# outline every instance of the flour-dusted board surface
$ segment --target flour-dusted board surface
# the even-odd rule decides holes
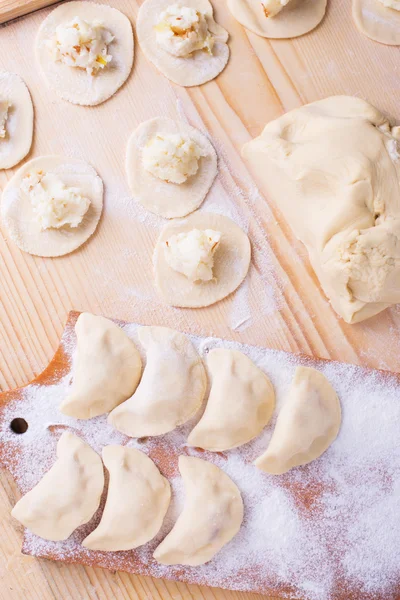
[[[258,470],[251,462],[266,448],[272,432],[272,424],[254,441],[237,449],[221,453],[200,452],[186,445],[187,435],[199,417],[168,434],[154,438],[132,439],[117,432],[108,424],[106,415],[85,422],[61,415],[58,407],[68,393],[73,371],[73,359],[76,343],[74,328],[78,313],[70,313],[58,352],[43,375],[28,386],[0,395],[0,463],[12,473],[22,493],[28,492],[54,463],[57,442],[62,432],[68,430],[80,436],[99,453],[106,444],[121,444],[138,448],[150,456],[171,483],[173,492],[172,502],[161,531],[154,541],[133,551],[108,553],[89,551],[81,546],[82,541],[99,520],[101,509],[89,524],[80,528],[65,542],[48,542],[26,531],[22,550],[30,555],[68,562],[75,562],[187,582],[245,591],[275,593],[284,598],[363,600],[394,600],[400,597],[398,542],[399,536],[398,501],[400,490],[400,452],[398,448],[400,376],[337,362],[321,361],[298,355],[206,337],[192,336],[191,340],[203,359],[213,348],[231,348],[244,352],[271,378],[276,392],[278,413],[288,391],[296,366],[303,365],[318,368],[326,375],[339,395],[343,411],[343,420],[338,438],[323,456],[306,467],[297,468],[282,476],[272,476]],[[227,473],[240,488],[246,514],[239,534],[208,563],[200,567],[162,566],[152,559],[152,552],[174,523],[184,503],[184,491],[177,467],[179,454],[197,455],[215,463]],[[9,424],[22,416],[29,426],[24,434],[15,434]],[[118,322],[139,347],[136,324]]]
[[[252,344],[400,371],[400,310],[396,307],[358,326],[345,325],[330,308],[309,265],[306,251],[294,238],[275,205],[267,203],[240,157],[240,147],[260,132],[266,122],[299,105],[337,93],[360,95],[392,116],[399,118],[399,49],[382,46],[364,38],[352,24],[350,0],[330,0],[326,17],[314,32],[297,40],[269,41],[247,32],[231,17],[224,0],[214,0],[217,21],[230,32],[231,57],[226,69],[216,80],[199,88],[183,89],[168,82],[148,63],[137,45],[132,75],[114,98],[95,108],[76,107],[60,100],[48,90],[33,62],[33,44],[37,29],[51,8],[29,15],[0,29],[0,68],[19,73],[28,84],[34,101],[36,124],[33,147],[28,158],[51,153],[71,155],[91,162],[105,182],[105,210],[95,237],[74,254],[56,260],[33,257],[21,252],[0,229],[0,386],[3,391],[26,383],[45,368],[57,348],[68,311],[75,308],[119,317],[130,321],[171,326],[198,335],[211,335]],[[165,307],[155,294],[151,273],[151,253],[163,222],[154,218],[132,201],[124,174],[125,147],[131,132],[143,121],[158,115],[184,119],[209,135],[219,155],[219,175],[203,208],[223,212],[248,229],[253,248],[253,260],[248,279],[234,295],[208,309],[180,310]],[[7,600],[67,598],[165,600],[256,600],[260,596],[209,589],[76,566],[68,567],[20,556],[20,533],[8,514],[18,495],[12,478],[3,472],[0,479],[0,564],[1,592]],[[120,9],[135,23],[140,2],[132,0],[111,0],[107,3]],[[2,189],[16,169],[0,173],[0,185]]]

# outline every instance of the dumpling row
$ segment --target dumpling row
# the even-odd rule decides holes
[[[109,472],[109,484],[105,507],[99,525],[81,543],[90,550],[111,551],[124,551],[134,549],[152,540],[159,532],[170,503],[171,493],[169,482],[164,478],[152,460],[145,454],[137,449],[121,446],[106,446],[102,453],[104,464]],[[243,504],[239,490],[230,478],[215,465],[195,457],[180,456],[179,467],[184,483],[186,498],[184,508],[173,528],[154,552],[154,559],[163,564],[176,564],[199,565],[208,561],[239,532],[243,517]],[[98,510],[104,486],[103,462],[93,449],[70,432],[64,432],[57,445],[57,461],[37,485],[16,504],[11,515],[37,535],[45,539],[56,541],[67,539],[75,529],[88,522]]]
[[[146,366],[141,378],[142,365],[140,355],[131,339],[116,325],[107,319],[83,312],[78,319],[76,329],[78,343],[74,378],[70,394],[61,404],[61,411],[69,416],[87,419],[110,411],[108,420],[117,430],[131,437],[157,436],[170,432],[196,415],[203,403],[207,388],[207,375],[202,361],[188,338],[179,332],[163,327],[141,327],[138,331],[139,340],[146,352]],[[275,393],[270,380],[250,359],[239,351],[219,348],[208,352],[207,365],[212,379],[209,397],[204,413],[188,437],[188,445],[212,451],[226,451],[247,443],[259,435],[270,420],[275,406]],[[287,398],[279,414],[274,432],[267,451],[255,461],[256,466],[272,474],[284,473],[295,466],[306,464],[317,458],[327,449],[337,436],[341,420],[340,402],[330,383],[322,373],[312,368],[298,366]]]

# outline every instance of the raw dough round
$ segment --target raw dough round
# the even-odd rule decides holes
[[[209,31],[216,37],[211,56],[204,50],[196,51],[189,57],[176,57],[161,48],[156,41],[154,27],[161,12],[174,3],[174,0],[145,0],[139,10],[137,21],[137,34],[140,45],[147,58],[169,79],[179,85],[187,87],[200,85],[215,78],[225,67],[229,59],[228,32],[216,23],[213,18],[213,8],[208,0],[185,0],[182,4],[186,7],[193,8],[205,14]]]
[[[251,248],[249,240],[245,232],[228,217],[214,213],[196,212],[185,219],[172,221],[164,228],[156,244],[154,255],[154,265],[156,286],[167,304],[178,307],[203,307],[211,305],[224,298],[234,291],[245,278],[249,268],[251,256]],[[164,255],[164,242],[172,236],[184,232],[188,232],[195,228],[202,230],[213,229],[222,233],[220,244],[215,254],[213,271],[215,279],[207,282],[193,283],[184,275],[172,269],[168,264]]]
[[[19,163],[28,153],[31,147],[33,131],[33,120],[34,116],[31,98],[28,88],[20,76],[16,74],[7,72],[0,72],[0,101],[9,101],[10,105],[6,125],[6,137],[0,140],[0,169],[7,169],[12,167]]]
[[[352,5],[352,12],[354,21],[359,31],[371,39],[386,45],[400,45],[400,11],[385,6],[378,0],[353,0]]]
[[[108,99],[121,87],[128,77],[133,64],[134,44],[132,26],[128,18],[121,12],[111,7],[86,1],[74,1],[64,3],[56,8],[48,15],[39,28],[35,44],[36,56],[44,76],[49,86],[62,98],[72,103],[82,105],[97,105]],[[44,42],[52,37],[58,25],[67,23],[77,16],[88,21],[103,21],[105,26],[115,37],[108,47],[109,51],[113,58],[110,64],[96,75],[88,75],[85,70],[54,61]]]
[[[325,15],[327,0],[292,0],[274,17],[267,18],[264,12],[262,3],[254,0],[228,0],[228,7],[235,19],[247,29],[263,37],[275,39],[282,39],[298,37],[307,33],[314,29],[322,20]]]
[[[94,233],[101,215],[103,203],[103,182],[91,165],[78,159],[51,155],[39,157],[25,163],[9,181],[3,192],[1,204],[1,215],[3,223],[11,238],[20,249],[31,254],[46,257],[54,257],[67,254],[78,248]],[[42,231],[34,219],[30,200],[25,193],[20,190],[22,179],[33,169],[39,169],[56,174],[67,186],[77,186],[83,195],[90,199],[91,203],[88,210],[79,226],[74,229],[67,226],[57,229],[49,229]]]
[[[197,209],[202,203],[217,173],[217,155],[211,143],[201,132],[181,121],[177,122],[167,118],[154,118],[143,123],[135,130],[128,141],[126,163],[126,167],[129,185],[134,197],[149,211],[166,218],[183,217]],[[145,169],[142,162],[142,149],[153,136],[158,133],[166,134],[177,133],[188,136],[194,140],[206,155],[199,159],[199,167],[197,173],[189,177],[186,182],[179,184],[170,183],[158,178]]]

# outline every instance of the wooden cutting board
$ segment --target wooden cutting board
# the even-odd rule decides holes
[[[24,554],[57,561],[157,577],[176,581],[258,593],[276,593],[282,598],[301,598],[305,590],[310,600],[398,600],[400,596],[400,580],[396,580],[395,556],[398,548],[398,536],[392,534],[398,527],[396,489],[400,489],[400,470],[398,446],[400,375],[336,362],[323,360],[207,337],[192,336],[191,341],[203,360],[213,348],[228,348],[242,351],[269,376],[274,386],[278,413],[284,401],[296,367],[301,365],[318,369],[326,375],[341,399],[343,418],[338,438],[319,460],[280,476],[271,476],[256,468],[252,462],[267,448],[273,427],[273,422],[253,441],[233,450],[214,453],[188,447],[186,441],[196,419],[165,435],[134,440],[114,430],[107,423],[107,415],[84,421],[65,417],[58,408],[67,394],[72,374],[72,358],[77,345],[74,327],[79,313],[71,311],[55,356],[45,371],[27,386],[0,394],[0,465],[11,472],[22,493],[28,492],[54,463],[57,442],[62,432],[71,431],[83,439],[98,453],[108,444],[130,445],[146,453],[171,483],[172,501],[160,533],[149,543],[129,552],[96,552],[86,550],[80,543],[99,522],[102,507],[88,524],[76,530],[66,541],[48,542],[25,530],[22,550]],[[203,567],[162,566],[152,558],[153,551],[172,527],[185,502],[185,496],[177,466],[179,455],[194,455],[212,462],[225,471],[240,488],[244,505],[244,519],[239,532],[232,541]],[[142,350],[137,335],[138,324],[117,322]],[[382,518],[371,522],[371,496]],[[377,538],[376,523],[381,528]]]
[[[0,68],[19,73],[27,82],[33,97],[36,120],[34,143],[30,157],[51,153],[73,155],[90,161],[106,182],[105,213],[94,239],[72,255],[55,260],[33,257],[20,252],[0,229],[0,386],[3,391],[25,384],[45,368],[57,347],[68,312],[72,308],[117,316],[129,321],[167,325],[200,335],[214,335],[247,343],[400,371],[400,313],[397,306],[362,324],[349,326],[337,318],[323,295],[302,246],[295,239],[276,206],[267,203],[240,157],[241,145],[260,132],[265,123],[292,108],[334,94],[352,94],[362,96],[390,115],[399,117],[400,65],[399,49],[382,46],[363,37],[352,24],[350,0],[329,1],[327,16],[317,30],[297,40],[268,41],[247,32],[233,19],[222,0],[214,0],[217,19],[231,34],[231,61],[219,78],[199,88],[183,89],[171,84],[149,64],[137,46],[132,76],[116,96],[104,104],[94,108],[77,107],[64,102],[47,90],[33,62],[33,42],[38,25],[51,9],[36,12],[0,29]],[[141,121],[157,115],[184,118],[210,135],[220,157],[220,175],[207,201],[210,209],[220,209],[247,224],[253,244],[253,265],[246,285],[235,295],[208,309],[179,311],[161,305],[154,291],[151,273],[151,254],[160,224],[137,208],[130,200],[124,172],[125,147],[129,134]],[[112,576],[98,569],[61,566],[19,556],[20,536],[8,514],[18,494],[11,478],[4,472],[0,480],[0,564],[1,590],[5,599],[13,599],[124,598],[247,600],[256,596],[218,591],[120,574]],[[135,23],[139,2],[132,0],[109,0]],[[16,169],[0,173],[1,189]]]

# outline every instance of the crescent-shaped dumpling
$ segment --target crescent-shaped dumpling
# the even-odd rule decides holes
[[[35,534],[45,539],[53,541],[59,541],[67,539],[75,529],[88,522],[98,509],[104,485],[104,473],[101,458],[92,448],[75,435],[69,432],[64,432],[57,443],[57,461],[34,488],[19,500],[12,511],[12,516]]]
[[[60,411],[69,416],[81,419],[89,419],[108,412],[131,396],[139,382],[142,368],[140,355],[135,345],[122,329],[108,319],[88,313],[82,313],[78,318],[75,328],[77,339],[77,354],[73,381],[70,393],[61,404]]]
[[[238,533],[243,519],[243,503],[239,489],[228,476],[214,464],[195,457],[179,456],[179,469],[182,476],[185,490],[185,503],[184,508],[171,531],[156,549],[153,555],[160,564],[171,565],[177,564],[195,566],[203,564],[211,560],[218,551]]]
[[[138,333],[139,340],[146,351],[146,364],[142,379],[134,395],[110,413],[109,422],[115,429],[131,437],[140,437],[161,435],[171,431],[191,418],[201,407],[207,387],[207,378],[204,366],[199,356],[188,338],[179,332],[165,327],[150,326],[139,328]]]
[[[157,534],[161,527],[170,502],[171,493],[168,481],[163,477],[154,463],[146,454],[134,448],[112,445],[104,448],[102,454],[104,464],[109,471],[110,477],[107,499],[102,518],[98,526],[82,543],[86,548],[103,551],[123,551],[133,549],[148,542]]]
[[[296,466],[308,464],[323,454],[336,438],[340,429],[341,419],[341,406],[336,393],[327,379],[322,373],[312,368],[302,367],[297,367],[291,386],[288,397],[279,414],[272,438],[266,452],[255,460],[255,465],[261,469],[271,474],[282,474]]]
[[[212,379],[212,385],[210,394],[204,414],[189,436],[188,445],[214,451],[224,451],[245,444],[258,435],[270,420],[274,409],[275,397],[273,386],[267,376],[244,354],[235,350],[218,348],[208,352],[207,363]]]

